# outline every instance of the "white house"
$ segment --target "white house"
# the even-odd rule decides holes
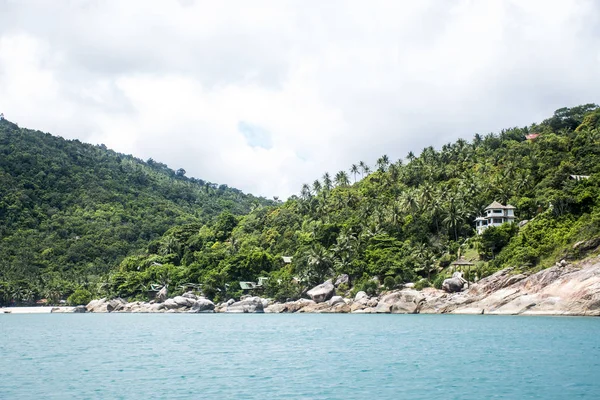
[[[477,233],[480,234],[490,226],[499,226],[505,223],[514,222],[516,218],[514,214],[515,207],[511,205],[507,205],[505,206],[495,201],[485,208],[485,215],[476,218],[475,222]]]

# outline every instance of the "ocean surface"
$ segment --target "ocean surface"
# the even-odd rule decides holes
[[[441,315],[322,315],[130,314],[44,314],[40,315],[0,315],[0,399],[364,399],[600,399],[600,318],[522,317]]]

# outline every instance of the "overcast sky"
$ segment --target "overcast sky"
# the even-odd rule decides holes
[[[327,171],[334,173],[362,160],[372,165],[384,153],[393,161],[431,145],[437,148],[459,137],[470,139],[473,135],[541,121],[560,107],[600,101],[600,1],[523,1],[372,1],[129,1],[0,1],[0,113],[23,126],[106,146],[145,159],[152,157],[174,169],[185,168],[187,175],[232,186],[257,195],[285,197],[299,192],[302,182],[310,183]]]

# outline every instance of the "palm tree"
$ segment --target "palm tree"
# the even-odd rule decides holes
[[[341,186],[347,186],[349,183],[349,179],[347,173],[344,171],[339,171],[335,176],[334,180],[335,178],[336,185]]]
[[[464,222],[465,217],[465,213],[461,206],[457,202],[454,198],[451,198],[445,210],[445,217],[442,222],[450,229],[454,230],[454,235],[455,241],[458,241],[458,226]]]
[[[319,180],[318,179],[313,182],[313,192],[314,190],[315,194],[319,194],[321,192],[322,188],[322,186]]]
[[[309,185],[305,183],[305,184],[302,185],[301,192],[300,194],[302,199],[306,201],[307,200],[311,197],[311,193]]]
[[[328,172],[327,172],[323,175],[322,180],[323,178],[323,187],[326,191],[330,191],[332,188],[332,183],[331,178]]]
[[[387,155],[383,155],[378,159],[376,163],[378,167],[378,168],[381,172],[385,172],[389,163],[389,158]]]
[[[356,176],[359,172],[359,168],[356,164],[352,164],[351,169],[350,167],[350,171],[354,176],[354,183],[356,183]]]
[[[409,161],[410,162],[414,161],[415,157],[416,158],[413,152],[414,151],[409,151],[408,156],[407,154],[407,158]]]
[[[365,178],[364,177],[365,169],[367,166],[365,162],[364,161],[360,161],[358,165],[361,171],[361,177]]]

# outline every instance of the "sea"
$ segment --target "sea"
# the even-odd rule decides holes
[[[600,399],[600,318],[440,315],[260,314],[49,314],[27,315],[0,315],[0,399],[567,399]]]

